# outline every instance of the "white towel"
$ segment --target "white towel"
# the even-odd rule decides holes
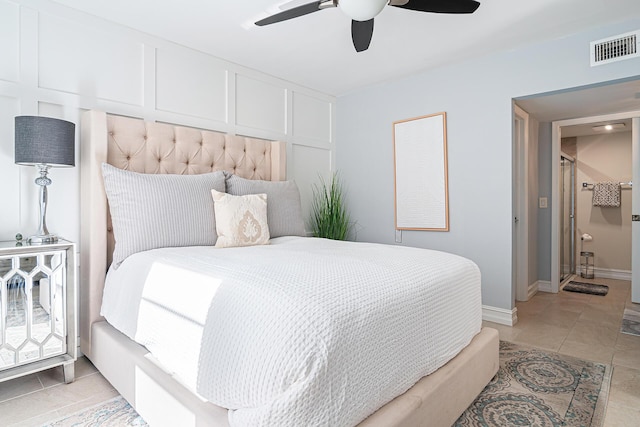
[[[621,193],[621,187],[619,183],[613,182],[602,182],[594,184],[592,202],[593,206],[608,207],[620,207]]]

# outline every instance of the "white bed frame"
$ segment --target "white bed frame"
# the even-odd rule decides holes
[[[202,400],[157,364],[147,350],[115,329],[99,315],[105,276],[113,250],[113,241],[106,197],[102,183],[101,164],[106,162],[118,167],[145,173],[202,173],[220,169],[228,170],[249,179],[284,180],[286,176],[286,145],[281,142],[241,137],[111,115],[97,111],[87,111],[83,116],[81,126],[82,143],[81,150],[80,341],[83,353],[151,426],[208,426],[228,426],[227,410]],[[464,350],[440,369],[416,383],[413,387],[378,410],[361,423],[360,427],[383,426],[450,426],[477,396],[498,370],[498,333],[494,329],[484,328]]]

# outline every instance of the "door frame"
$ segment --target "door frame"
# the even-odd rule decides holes
[[[513,213],[512,217],[514,222],[512,244],[512,264],[512,282],[513,303],[515,308],[515,301],[528,301],[537,291],[537,281],[533,288],[529,288],[529,184],[528,180],[529,174],[529,114],[517,105],[513,105],[514,122],[513,151],[514,155],[513,198]]]
[[[632,119],[632,162],[633,166],[632,177],[632,181],[636,184],[632,189],[632,215],[640,215],[640,122],[640,117],[637,116]],[[640,222],[632,221],[632,265],[640,266]],[[631,301],[634,303],[640,303],[640,268],[632,268],[632,280]]]
[[[636,119],[640,117],[640,110],[626,112],[595,116],[555,121],[552,122],[552,150],[551,169],[552,173],[551,196],[551,213],[552,217],[551,228],[551,292],[556,293],[559,291],[560,279],[560,259],[559,255],[560,235],[559,225],[560,221],[560,210],[559,206],[560,184],[559,176],[560,172],[561,127],[598,122],[627,119],[632,118],[632,135],[638,135],[640,122]],[[635,288],[640,288],[640,276],[636,270],[632,268],[633,279],[632,284],[632,295],[633,293],[633,284],[635,284]],[[635,247],[632,247],[632,266],[636,258],[640,258],[640,251],[637,251]],[[633,169],[634,179],[639,173],[640,167],[637,162],[633,162]],[[637,289],[635,294],[640,300],[640,289]]]

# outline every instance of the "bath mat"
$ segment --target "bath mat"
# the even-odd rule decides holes
[[[611,378],[612,369],[610,365],[587,361],[552,352],[535,349],[500,341],[500,367],[497,374],[476,399],[456,422],[453,427],[493,427],[518,426],[566,427],[570,426],[599,427],[603,425]]]
[[[633,335],[640,336],[640,304],[635,304],[630,307],[626,307],[624,311],[622,324],[621,328],[621,332],[627,334]]]
[[[603,296],[607,295],[609,289],[608,286],[604,285],[590,283],[571,281],[563,287],[564,292],[565,291]]]

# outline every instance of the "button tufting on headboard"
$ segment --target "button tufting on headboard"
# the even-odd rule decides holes
[[[121,168],[142,173],[164,173],[195,174],[219,170],[225,170],[246,178],[271,180],[271,141],[167,124],[150,122],[124,117],[107,115],[108,139],[108,163]]]

